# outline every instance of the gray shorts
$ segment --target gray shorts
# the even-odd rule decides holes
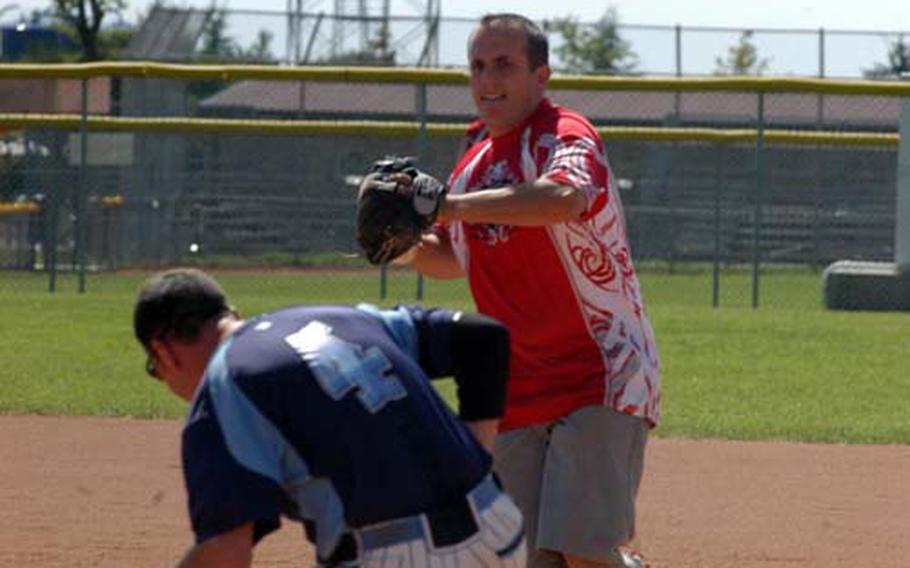
[[[523,513],[528,546],[528,567],[560,565],[561,556],[548,551],[564,553],[599,562],[610,562],[616,547],[628,543],[635,534],[635,502],[643,470],[644,453],[649,427],[643,419],[622,414],[605,407],[589,406],[548,424],[534,425],[502,433],[497,438],[494,468]]]

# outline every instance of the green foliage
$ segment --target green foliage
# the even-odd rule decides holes
[[[725,58],[718,57],[715,61],[716,65],[715,74],[720,75],[761,75],[767,70],[768,60],[759,57],[757,48],[752,41],[753,34],[752,30],[745,30],[741,35],[736,45],[729,47]]]
[[[229,34],[226,10],[213,4],[208,9],[206,21],[201,32],[201,47],[198,52],[199,56],[208,62],[231,63],[242,61],[261,63],[271,63],[275,61],[275,57],[272,53],[272,42],[274,38],[274,34],[268,30],[263,29],[259,30],[256,40],[247,48],[242,47],[233,36]]]
[[[887,63],[876,63],[872,69],[864,70],[864,77],[872,79],[888,79],[899,78],[903,75],[910,73],[910,43],[905,42],[902,34],[888,47],[887,59]]]
[[[261,29],[258,33],[255,41],[244,53],[244,58],[259,63],[269,63],[274,62],[275,58],[271,50],[272,42],[274,38],[274,34],[270,30]]]
[[[99,38],[103,21],[106,16],[119,14],[126,6],[126,0],[53,0],[54,13],[72,33],[82,47],[82,61],[95,61],[103,58],[102,44]]]
[[[228,34],[228,26],[225,11],[212,4],[208,10],[206,21],[202,30],[201,41],[202,45],[199,54],[208,60],[217,61],[230,61],[238,58],[241,50],[235,39]]]
[[[331,65],[356,66],[395,66],[396,51],[390,49],[391,36],[387,25],[382,25],[377,30],[375,35],[369,39],[365,49],[346,52],[323,59],[320,63]]]
[[[324,59],[321,63],[329,65],[356,66],[395,66],[395,56],[394,52],[386,53],[380,53],[372,51],[350,51],[337,56]]]
[[[627,74],[633,72],[638,63],[637,58],[629,43],[621,37],[618,29],[619,19],[616,9],[611,6],[597,22],[592,25],[583,24],[573,17],[561,18],[543,22],[544,31],[560,33],[563,43],[554,49],[567,71],[586,74]]]
[[[113,60],[122,59],[129,43],[136,31],[134,28],[121,28],[111,29],[102,29],[99,34],[99,42],[104,59],[109,60]]]
[[[910,414],[906,410],[910,381],[910,319],[902,313],[831,312],[822,308],[820,274],[807,269],[769,270],[761,275],[761,308],[750,309],[750,271],[729,269],[721,276],[721,308],[711,309],[711,272],[681,264],[674,275],[659,267],[643,266],[641,273],[644,294],[661,355],[663,420],[655,435],[741,439],[781,439],[812,442],[910,443]],[[144,375],[142,350],[133,341],[130,318],[134,295],[145,274],[106,274],[89,276],[87,295],[75,294],[75,277],[61,274],[57,294],[48,295],[46,274],[0,273],[0,342],[6,355],[0,374],[0,412],[181,417],[186,406]],[[410,271],[389,271],[386,300],[380,300],[379,271],[294,271],[265,269],[257,271],[215,271],[234,303],[247,315],[299,303],[353,303],[365,301],[387,305],[414,301],[417,281]],[[464,281],[425,281],[424,304],[472,310],[469,292]],[[443,391],[452,396],[450,385]]]
[[[99,60],[117,60],[122,59],[128,45],[136,30],[130,27],[117,27],[115,28],[103,28],[99,30],[96,39]],[[40,62],[75,62],[86,59],[83,52],[72,52],[53,48],[55,49],[42,49],[28,52],[22,59],[23,61]],[[80,40],[72,26],[62,22],[56,26],[59,31],[68,36],[75,44],[80,44]]]
[[[244,49],[229,32],[226,11],[213,3],[208,10],[207,17],[201,33],[201,47],[197,53],[198,57],[208,63],[235,63],[239,62],[270,63],[275,63],[275,58],[271,51],[271,45],[274,38],[273,34],[267,30],[260,30],[254,43],[248,48]],[[189,83],[188,91],[193,101],[198,101],[204,99],[222,90],[228,85],[227,81],[215,79]]]

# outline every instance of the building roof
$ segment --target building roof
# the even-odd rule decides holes
[[[126,50],[127,58],[143,60],[186,60],[195,52],[195,48],[209,15],[209,12],[163,7],[155,4],[148,16],[130,40]]]
[[[244,113],[285,115],[297,113],[368,116],[372,114],[414,116],[416,86],[407,84],[343,83],[273,81],[240,81],[201,102],[199,107],[212,114]],[[549,93],[554,102],[573,108],[598,123],[665,123],[673,116],[678,96],[679,114],[683,123],[753,123],[757,112],[757,96],[753,93],[697,92],[676,94],[663,92],[619,91],[610,92],[554,90]],[[824,124],[853,128],[871,128],[877,130],[896,130],[900,112],[900,98],[887,97],[802,94],[766,94],[764,109],[766,124],[813,127],[822,119]],[[468,87],[458,85],[430,85],[427,89],[427,112],[435,118],[458,120],[475,113]]]

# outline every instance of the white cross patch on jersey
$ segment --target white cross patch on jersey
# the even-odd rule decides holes
[[[378,347],[373,346],[365,350],[358,345],[351,343],[332,334],[332,328],[322,322],[312,321],[295,333],[285,337],[285,341],[300,354],[311,370],[324,392],[334,400],[340,400],[355,388],[357,398],[370,413],[376,413],[390,401],[404,398],[407,393],[399,378],[392,371],[391,362]]]

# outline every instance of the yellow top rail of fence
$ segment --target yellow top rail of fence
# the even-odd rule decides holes
[[[363,67],[232,65],[203,65],[144,62],[100,62],[76,64],[0,64],[0,79],[45,79],[54,78],[87,79],[107,76],[162,78],[193,80],[219,79],[231,81],[246,80],[264,80],[370,82],[428,84],[467,84],[469,75],[463,70],[434,69],[402,67]],[[679,92],[712,91],[766,93],[803,93],[910,97],[910,81],[837,80],[817,78],[720,76],[712,77],[585,76],[555,75],[549,83],[552,89]]]
[[[158,117],[123,117],[87,116],[85,126],[88,131],[111,132],[167,132],[266,135],[333,135],[411,137],[418,135],[422,125],[416,122],[352,120],[348,121],[306,120],[266,120]],[[597,128],[604,141],[631,140],[661,142],[696,142],[720,144],[754,143],[759,135],[756,129],[673,128],[608,126]],[[762,132],[765,142],[775,144],[846,146],[896,146],[899,142],[899,135],[890,133],[837,132],[767,129]],[[82,127],[81,115],[16,114],[0,114],[0,128],[18,129],[25,128],[44,128],[76,131]],[[448,123],[428,123],[425,128],[426,135],[433,137],[449,137],[463,135],[468,124]]]

